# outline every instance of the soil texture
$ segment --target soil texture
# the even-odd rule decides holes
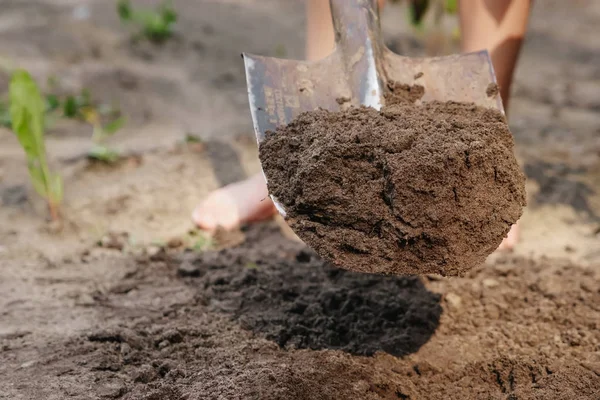
[[[4,350],[0,355],[3,367],[13,368],[10,379],[30,398],[117,399],[137,400],[272,399],[551,399],[597,399],[600,391],[600,272],[554,261],[537,263],[517,258],[506,258],[490,266],[475,269],[465,278],[404,278],[356,273],[332,268],[301,244],[284,238],[275,224],[254,226],[244,232],[244,242],[236,247],[199,255],[191,253],[157,256],[119,285],[138,283],[137,297],[158,296],[166,290],[193,293],[185,299],[140,312],[124,290],[113,290],[102,299],[104,308],[119,310],[118,322],[73,337],[48,343],[33,361],[27,352],[13,358],[22,337],[4,338]],[[3,393],[13,393],[14,388],[5,387]]]
[[[63,231],[46,222],[47,209],[30,185],[26,160],[13,132],[0,127],[0,400],[283,399],[500,399],[599,399],[600,211],[600,101],[600,41],[594,41],[600,19],[600,2],[548,0],[534,8],[512,90],[509,114],[520,163],[526,168],[529,203],[520,221],[520,239],[511,256],[491,255],[487,267],[476,267],[462,277],[449,279],[429,274],[418,279],[354,273],[329,266],[303,245],[286,239],[272,223],[208,238],[193,230],[189,214],[213,189],[261,171],[248,105],[241,52],[297,59],[304,57],[304,2],[272,0],[177,0],[176,38],[161,45],[130,41],[133,26],[120,26],[113,2],[104,0],[5,0],[0,18],[0,51],[11,64],[28,69],[43,86],[51,78],[70,95],[87,88],[98,103],[118,105],[128,122],[107,143],[125,158],[112,166],[88,161],[93,128],[87,124],[59,119],[50,122],[45,140],[51,165],[64,177]],[[398,43],[400,55],[425,56],[421,40],[411,37],[403,2],[388,3],[381,20],[386,43]],[[0,74],[0,93],[8,89],[6,75]],[[395,309],[395,319],[384,313],[381,303]],[[223,251],[202,250],[215,241]]]
[[[201,266],[203,273],[209,273],[214,276],[205,287],[207,299],[211,298],[226,305],[221,308],[226,311],[234,307],[234,317],[244,327],[257,332],[284,348],[337,349],[360,355],[372,355],[379,350],[400,356],[414,352],[429,339],[437,327],[442,310],[439,296],[426,290],[421,281],[414,277],[394,277],[386,278],[380,275],[366,275],[331,267],[310,250],[302,249],[285,259],[280,260],[277,268],[263,268],[269,261],[262,259],[251,261],[243,269],[231,268],[231,261],[241,256],[240,249],[232,249],[216,255],[203,258]]]
[[[496,249],[511,227],[520,218],[525,202],[525,180],[513,152],[513,139],[504,116],[500,111],[457,102],[415,104],[423,95],[423,87],[390,83],[385,105],[381,111],[363,107],[336,112],[320,110],[303,113],[288,125],[268,133],[259,150],[270,192],[283,206],[290,225],[298,235],[321,256],[339,266],[354,271],[390,274],[424,274],[459,275],[480,263]]]

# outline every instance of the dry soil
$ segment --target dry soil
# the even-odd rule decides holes
[[[527,176],[528,206],[521,220],[521,240],[512,257],[494,255],[485,267],[475,269],[462,278],[448,279],[433,275],[423,279],[360,275],[327,266],[299,243],[284,238],[275,224],[261,225],[216,241],[228,249],[199,253],[181,249],[190,227],[189,212],[211,189],[260,171],[250,120],[240,51],[276,56],[284,46],[289,58],[302,58],[304,21],[301,2],[270,0],[176,0],[180,14],[176,40],[157,47],[129,41],[129,31],[119,25],[112,2],[101,0],[6,0],[0,14],[0,54],[31,70],[42,83],[53,74],[64,89],[74,93],[86,86],[100,102],[118,102],[129,121],[109,142],[127,157],[112,167],[89,162],[85,156],[90,147],[91,128],[85,124],[56,122],[46,140],[53,165],[65,176],[65,228],[59,233],[45,222],[47,212],[29,185],[22,151],[11,133],[0,128],[0,399],[249,399],[280,398],[469,399],[598,399],[599,215],[600,42],[594,40],[600,20],[600,2],[589,0],[536,2],[508,114],[519,160]],[[405,15],[394,5],[382,17],[387,42],[403,54],[423,55],[417,41],[403,36]],[[200,139],[200,143],[185,139],[188,134]],[[197,237],[196,249],[206,245]]]

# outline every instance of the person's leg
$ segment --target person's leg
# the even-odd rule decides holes
[[[459,0],[459,9],[461,32],[461,45],[463,53],[486,49],[490,52],[505,109],[508,109],[508,103],[513,76],[523,40],[527,29],[527,24],[532,0]]]
[[[461,45],[463,53],[486,49],[490,52],[505,110],[508,110],[511,85],[522,42],[526,32],[528,19],[532,0],[459,0],[459,7],[461,31]],[[499,249],[504,250],[512,249],[518,241],[519,231],[518,225],[514,225],[507,236],[500,245]]]
[[[193,220],[199,228],[209,231],[213,231],[219,226],[228,229],[232,229],[244,223],[267,219],[276,214],[276,210],[268,194],[267,188],[262,174],[258,173],[249,179],[229,185],[214,191],[195,209],[192,216]],[[307,16],[306,56],[308,60],[316,60],[324,58],[332,52],[334,47],[334,39],[333,26],[329,6],[329,0],[307,0],[306,12]]]

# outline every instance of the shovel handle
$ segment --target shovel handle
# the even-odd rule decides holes
[[[381,38],[378,5],[377,0],[330,0],[330,4],[336,43],[336,51],[340,53],[345,69],[345,74],[352,92],[352,97],[358,103],[380,109],[384,84],[382,78],[386,75],[383,69],[383,55],[384,45]]]
[[[379,45],[380,37],[380,29],[378,4],[377,0],[330,0],[330,5],[335,35],[336,44],[347,50],[355,49],[364,45],[367,40],[375,41]]]

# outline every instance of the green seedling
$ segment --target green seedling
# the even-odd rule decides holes
[[[46,126],[48,123],[49,119],[55,116],[55,111],[60,110],[62,118],[77,119],[89,123],[93,128],[93,133],[92,138],[93,146],[88,154],[89,158],[108,163],[113,163],[119,160],[120,156],[118,152],[106,146],[105,141],[125,125],[125,118],[119,116],[120,112],[113,107],[106,105],[94,106],[89,90],[83,89],[79,95],[68,95],[62,100],[57,94],[49,94],[45,96],[45,102]],[[0,102],[0,126],[11,129],[12,127],[10,108],[5,102]],[[49,78],[48,85],[51,88],[56,87],[55,78]],[[108,123],[103,126],[102,120],[110,119]]]
[[[423,29],[423,21],[424,17],[428,10],[430,5],[430,0],[411,0],[409,3],[409,9],[408,15],[409,21],[412,26],[418,29]]]
[[[63,104],[63,116],[67,118],[82,119],[84,109],[92,106],[91,97],[90,92],[84,88],[79,95],[68,95]]]
[[[214,244],[212,239],[206,232],[195,229],[191,229],[183,239],[185,248],[198,252],[202,252],[207,250],[211,248]]]
[[[8,129],[12,129],[12,123],[11,119],[9,101],[0,101],[0,126],[4,127]],[[46,104],[46,114],[50,114],[60,107],[60,101],[56,95],[51,94],[46,96],[45,100]]]
[[[92,138],[93,146],[88,155],[89,158],[110,164],[117,162],[121,157],[117,151],[112,149],[105,144],[107,139],[116,133],[120,129],[122,128],[126,121],[124,117],[120,117],[110,122],[103,127],[101,123],[101,115],[99,111],[92,107],[82,109],[83,119],[93,126],[93,133]]]
[[[35,190],[47,201],[51,217],[55,221],[59,220],[59,209],[63,196],[63,184],[61,176],[50,171],[47,161],[44,137],[44,119],[46,111],[46,105],[37,85],[28,72],[23,70],[17,70],[12,75],[9,90],[11,127],[26,154],[28,169]]]
[[[60,108],[60,100],[57,95],[51,94],[50,94],[46,96],[46,112],[49,113],[53,112],[59,108]]]
[[[457,13],[458,9],[458,0],[445,0],[445,11],[449,14],[453,15]]]
[[[126,24],[129,23],[136,25],[140,28],[140,35],[154,42],[161,42],[172,36],[173,32],[173,27],[177,19],[177,14],[170,1],[165,1],[154,10],[150,10],[134,9],[131,4],[131,0],[119,0],[117,4],[117,11],[121,21]]]
[[[115,150],[103,145],[93,145],[88,154],[88,159],[96,160],[108,164],[113,164],[117,162],[121,159],[121,155]]]
[[[205,236],[201,236],[196,238],[196,239],[192,244],[191,249],[198,252],[202,252],[207,250],[211,248],[213,245],[211,238]]]
[[[105,105],[96,106],[93,102],[89,91],[85,89],[78,95],[73,95],[67,96],[62,106],[63,116],[67,118],[79,119],[88,123],[93,126],[93,132],[92,137],[93,147],[88,153],[88,157],[95,160],[111,164],[114,163],[120,159],[120,154],[116,151],[110,148],[105,144],[106,140],[122,128],[126,121],[124,117],[118,117],[103,126],[101,121],[107,117],[114,118],[120,114],[119,112],[112,107]],[[60,101],[56,99],[59,105],[60,107]]]
[[[187,133],[184,140],[185,140],[185,142],[190,144],[201,143],[203,142],[201,137],[200,139],[200,137],[196,135],[191,133]]]
[[[435,24],[439,24],[439,21],[443,13],[454,15],[458,12],[458,0],[410,0],[408,6],[408,17],[411,25],[419,30],[423,30],[424,18],[425,16],[433,7],[436,11]]]

